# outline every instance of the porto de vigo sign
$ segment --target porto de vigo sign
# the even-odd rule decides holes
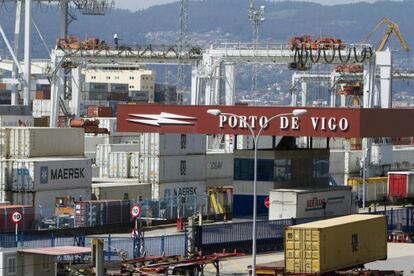
[[[232,134],[236,135],[243,134],[249,135],[247,123],[255,130],[264,128],[263,135],[282,136],[342,137],[346,138],[375,137],[397,137],[414,136],[414,126],[410,118],[414,118],[414,109],[374,109],[340,108],[328,108],[312,107],[306,108],[307,113],[299,117],[289,115],[280,117],[269,122],[270,117],[280,114],[291,113],[295,107],[279,106],[270,107],[266,106],[193,106],[171,105],[147,105],[118,105],[118,111],[117,130],[123,132],[185,133],[202,134]],[[220,109],[222,113],[218,116],[214,116],[207,113],[207,109]]]

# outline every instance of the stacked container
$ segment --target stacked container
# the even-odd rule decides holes
[[[131,219],[130,210],[131,206],[129,200],[100,200],[96,201],[83,201],[75,203],[75,227],[88,227],[108,225],[115,224],[122,224],[129,223]]]
[[[54,213],[56,197],[69,197],[89,199],[91,192],[92,165],[90,159],[84,157],[84,131],[80,128],[37,128],[17,127],[15,128],[0,128],[0,135],[3,147],[1,152],[0,169],[0,189],[3,200],[9,201],[13,204],[30,205],[36,207],[36,214],[46,217]]]

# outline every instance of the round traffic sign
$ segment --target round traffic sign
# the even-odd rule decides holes
[[[136,204],[132,206],[131,210],[131,214],[133,218],[136,218],[140,216],[141,214],[141,209],[139,205]]]
[[[265,207],[269,209],[270,205],[270,201],[269,197],[266,197],[264,201],[264,203]]]
[[[21,221],[22,217],[22,214],[19,212],[15,212],[12,214],[12,218],[13,222],[17,223]]]

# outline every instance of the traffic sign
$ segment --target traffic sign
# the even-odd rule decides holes
[[[140,216],[141,214],[141,209],[139,205],[136,204],[132,206],[131,210],[131,214],[133,218],[136,218]]]
[[[269,209],[270,205],[270,201],[269,197],[266,197],[264,201],[264,203],[265,207]]]
[[[21,221],[22,217],[22,214],[19,212],[15,212],[12,214],[12,218],[13,222],[17,223]]]

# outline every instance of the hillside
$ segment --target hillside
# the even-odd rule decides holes
[[[318,35],[323,34],[340,37],[347,42],[360,42],[382,17],[386,16],[400,24],[401,29],[410,45],[414,48],[414,33],[410,32],[411,27],[414,23],[412,12],[414,8],[414,1],[405,0],[401,2],[393,2],[385,1],[372,4],[364,3],[330,6],[323,6],[318,4],[301,2],[278,2],[258,1],[258,5],[266,5],[266,22],[261,26],[260,33],[261,40],[285,41],[293,35],[310,34]],[[177,37],[179,8],[177,3],[153,6],[148,9],[135,12],[117,9],[104,16],[85,16],[75,12],[78,19],[70,25],[70,33],[81,37],[96,36],[111,42],[114,32],[122,38],[124,43],[176,43]],[[205,0],[190,2],[189,30],[192,38],[199,42],[213,43],[217,41],[217,37],[221,37],[229,41],[251,41],[251,26],[247,19],[248,0]],[[50,46],[53,46],[58,34],[58,16],[57,8],[52,5],[42,5],[34,3],[34,16]],[[14,19],[14,12],[12,4],[1,4],[2,17],[0,21],[7,33],[8,37],[12,38]],[[34,51],[36,56],[44,56],[46,52],[40,42],[37,35],[35,35]],[[372,42],[379,42],[379,34],[371,40]],[[394,47],[399,47],[393,38]]]

